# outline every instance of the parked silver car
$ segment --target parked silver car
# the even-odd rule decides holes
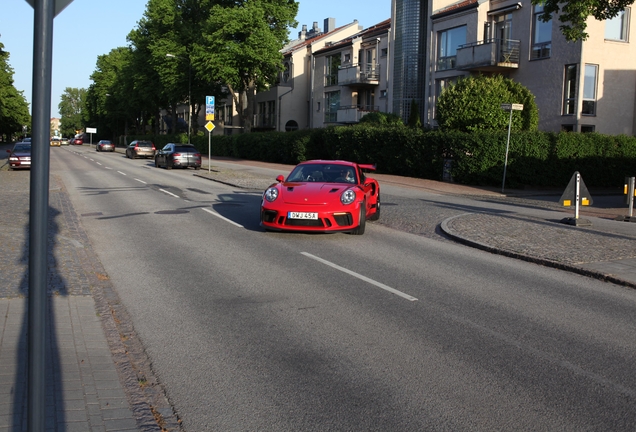
[[[128,158],[135,159],[139,157],[150,158],[154,158],[156,151],[154,144],[150,141],[138,140],[134,140],[127,146],[126,151],[126,157]]]
[[[164,167],[167,169],[192,167],[196,170],[200,169],[201,165],[201,155],[194,145],[190,144],[181,144],[169,143],[158,152],[155,157],[155,167]]]

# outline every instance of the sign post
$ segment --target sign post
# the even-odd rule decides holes
[[[209,134],[208,153],[208,171],[210,174],[211,170],[211,136],[212,132],[215,127],[215,125],[210,121],[208,121],[205,126],[206,130],[208,130]]]
[[[592,226],[591,222],[588,220],[579,218],[579,209],[581,205],[588,206],[593,204],[593,200],[579,172],[577,170],[573,175],[569,183],[559,201],[560,204],[564,206],[575,206],[575,218],[565,218],[560,221],[563,223],[578,226]]]
[[[30,432],[41,432],[45,431],[46,409],[46,332],[48,304],[47,299],[48,209],[49,201],[50,147],[50,129],[53,33],[53,19],[72,0],[26,0],[34,9],[32,113],[32,160],[30,180],[29,236],[28,295],[28,318],[27,405],[27,427]]]
[[[510,137],[511,130],[512,112],[516,110],[523,110],[523,104],[516,104],[501,104],[501,109],[503,110],[510,111],[509,124],[508,131],[506,148],[505,155],[505,160],[503,177],[502,184],[502,193],[504,193],[505,180],[506,176],[507,165],[509,149]]]
[[[93,133],[97,133],[97,129],[95,128],[86,127],[86,132],[90,134],[90,143],[92,146],[92,135]]]

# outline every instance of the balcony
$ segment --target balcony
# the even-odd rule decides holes
[[[456,54],[456,69],[460,70],[471,71],[501,72],[506,70],[519,68],[520,48],[520,41],[504,39],[489,39],[491,40],[481,41],[463,45],[458,48]]]
[[[353,87],[378,86],[380,79],[380,65],[374,64],[363,63],[361,64],[354,64],[347,66],[341,66],[338,72],[338,84]]]
[[[354,123],[358,123],[363,116],[371,112],[379,111],[379,106],[360,106],[355,105],[351,106],[342,106],[338,108],[337,115],[337,123],[346,123],[350,124]]]

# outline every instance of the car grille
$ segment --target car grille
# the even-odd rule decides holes
[[[349,226],[353,224],[353,219],[351,213],[348,213],[344,214],[334,215],[333,217],[338,226]]]
[[[315,220],[301,219],[287,219],[286,217],[284,225],[289,226],[296,226],[319,227],[324,227],[324,225],[322,219]]]

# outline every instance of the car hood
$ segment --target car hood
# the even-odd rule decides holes
[[[340,197],[343,191],[351,187],[350,185],[331,183],[323,183],[319,182],[303,183],[287,182],[280,185],[280,194],[285,203],[290,204],[299,204],[306,205],[310,204],[319,205],[324,205],[335,202],[340,202]]]
[[[19,152],[14,152],[10,155],[13,156],[22,158],[23,157],[27,157],[31,156],[31,152],[29,151],[17,151]]]

